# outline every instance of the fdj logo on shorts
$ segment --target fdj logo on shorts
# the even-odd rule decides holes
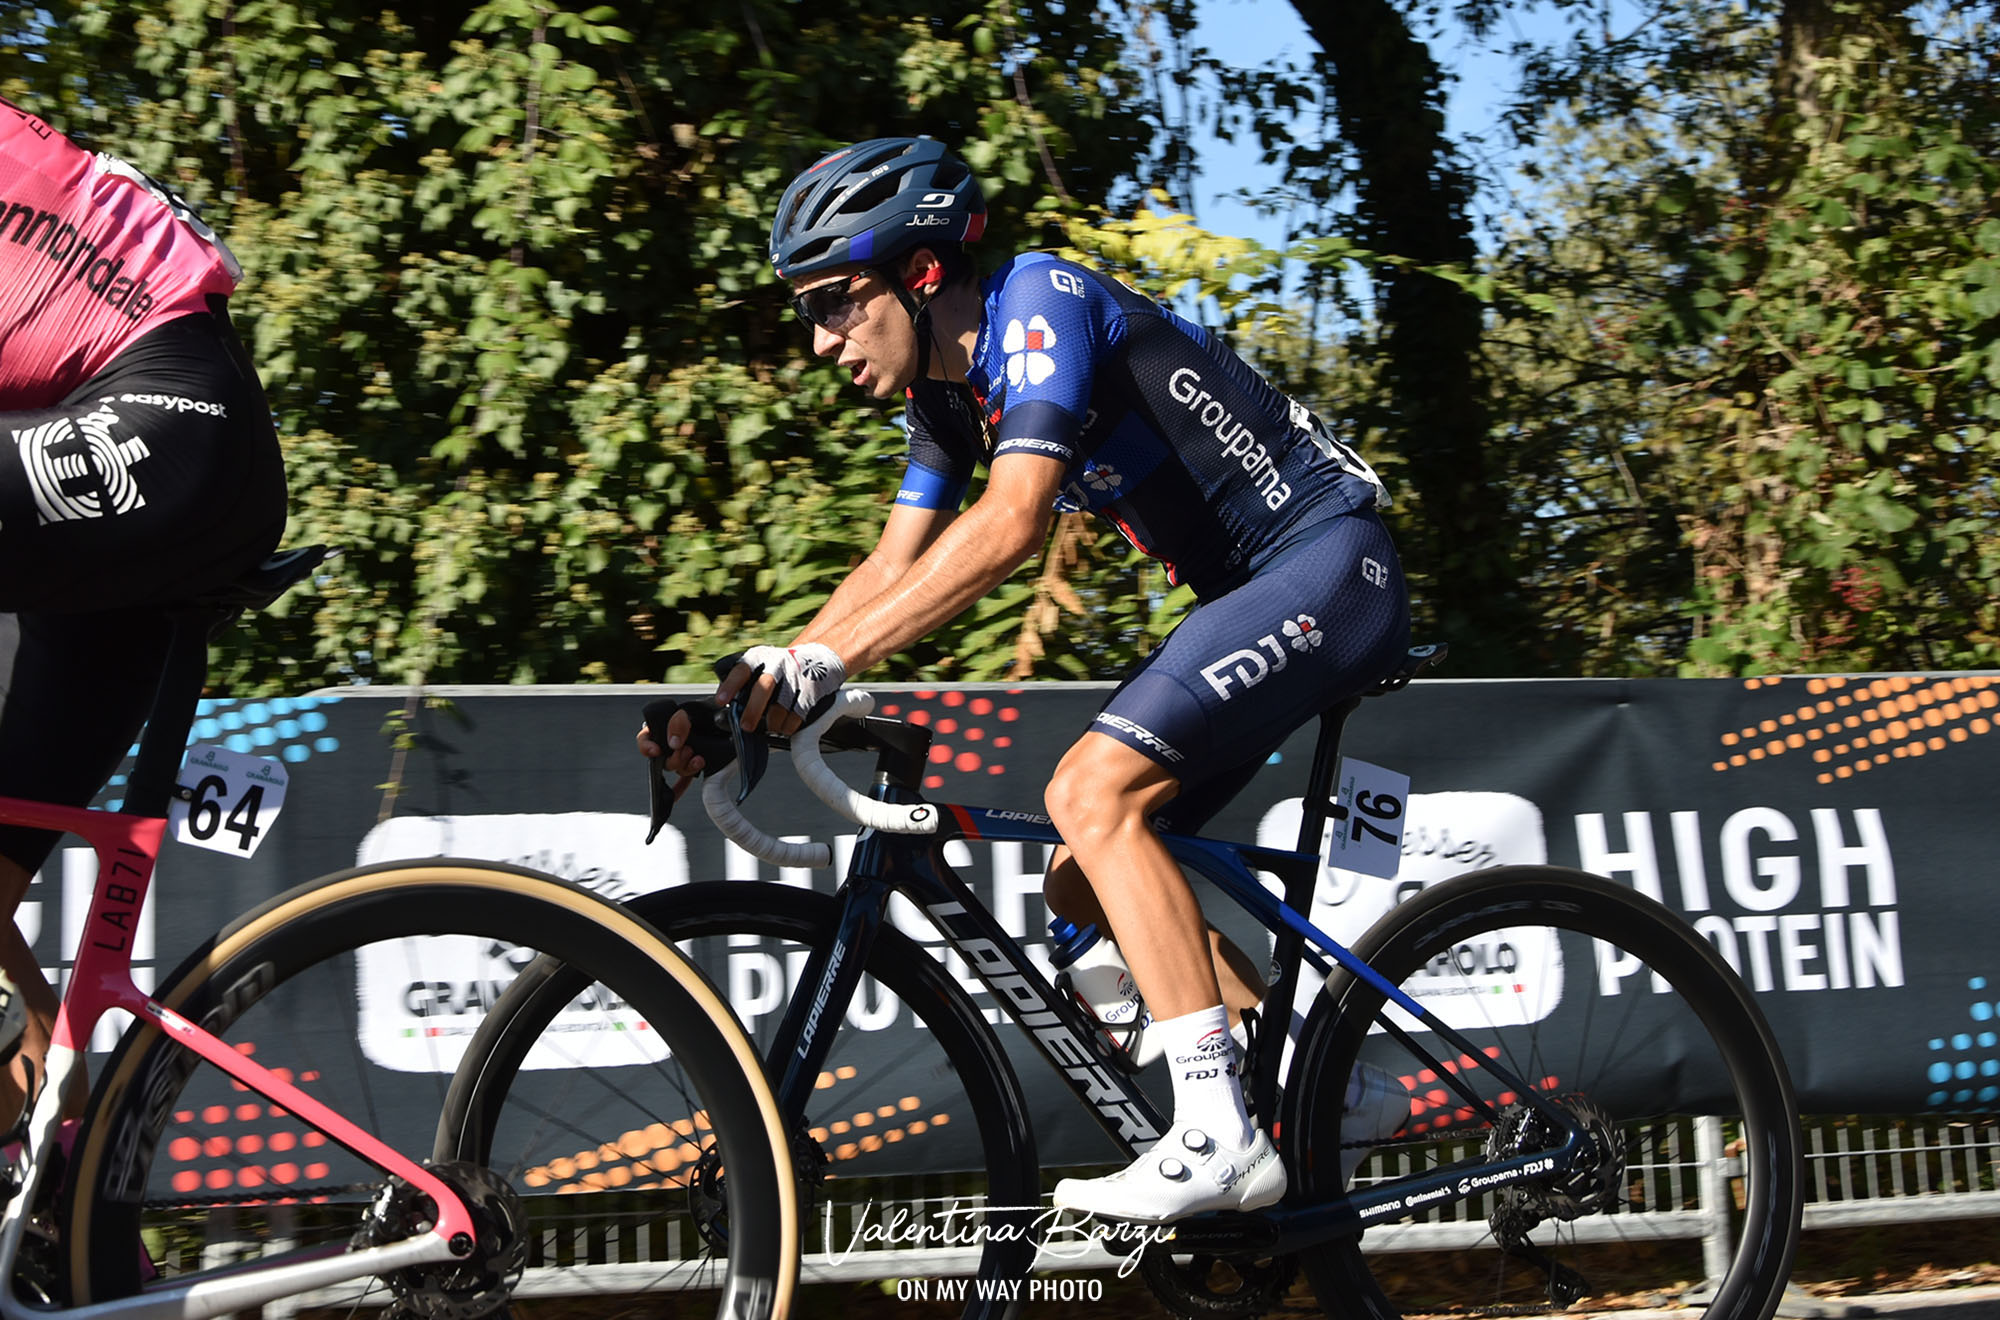
[[[1255,686],[1271,674],[1282,670],[1288,662],[1287,643],[1281,640],[1278,632],[1261,637],[1253,647],[1240,649],[1202,667],[1201,675],[1221,699],[1227,701],[1233,697],[1232,683],[1244,690]],[[1281,630],[1291,649],[1307,654],[1324,643],[1325,634],[1313,616],[1301,614],[1284,622]],[[1267,660],[1262,652],[1268,652],[1271,658]]]

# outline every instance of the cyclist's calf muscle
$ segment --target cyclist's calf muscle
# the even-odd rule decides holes
[[[1081,926],[1093,923],[1115,940],[1117,936],[1086,877],[1066,846],[1058,848],[1051,860],[1044,882],[1044,897],[1051,911]],[[1210,922],[1207,929],[1211,958],[1224,1003],[1234,1023],[1244,1009],[1258,1007],[1267,990],[1255,961]]]

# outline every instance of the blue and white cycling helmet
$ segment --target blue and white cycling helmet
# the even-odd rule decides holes
[[[986,201],[968,166],[930,137],[899,137],[867,140],[824,156],[789,185],[779,202],[770,242],[771,261],[780,279],[791,280],[847,264],[885,262],[925,243],[966,243],[980,238],[986,224]]]

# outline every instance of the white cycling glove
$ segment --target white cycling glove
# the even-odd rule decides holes
[[[771,673],[777,684],[773,706],[804,718],[817,705],[841,686],[846,676],[843,661],[831,648],[819,643],[809,643],[790,648],[766,645],[753,647],[743,653],[739,661],[758,673]]]

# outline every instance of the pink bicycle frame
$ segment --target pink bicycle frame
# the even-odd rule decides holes
[[[130,973],[131,943],[150,884],[167,823],[164,819],[0,797],[0,823],[66,831],[86,840],[97,856],[98,872],[67,989],[52,1032],[55,1048],[80,1054],[106,1010],[121,1008],[155,1027],[226,1074],[322,1132],[350,1152],[422,1190],[439,1209],[433,1236],[470,1247],[476,1230],[466,1206],[442,1180],[319,1101],[138,989]],[[55,1125],[54,1087],[46,1087],[35,1118]]]

